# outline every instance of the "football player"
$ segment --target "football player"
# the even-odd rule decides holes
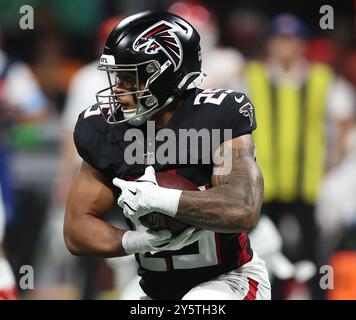
[[[75,144],[83,162],[72,184],[68,198],[64,228],[64,238],[69,251],[76,255],[102,257],[113,257],[135,254],[139,265],[140,286],[148,299],[270,299],[270,287],[265,264],[251,249],[247,233],[257,224],[263,197],[263,177],[255,161],[255,151],[251,133],[256,127],[254,109],[245,94],[225,89],[213,89],[203,90],[198,88],[204,76],[201,69],[200,35],[187,21],[171,13],[144,12],[126,18],[114,28],[107,40],[98,68],[108,74],[109,86],[97,93],[97,103],[80,113],[74,132]],[[152,231],[140,225],[140,217],[155,211],[159,212],[192,225],[178,235],[172,235],[168,230]],[[230,133],[227,138],[222,134],[216,150],[212,150],[209,156],[203,153],[203,139],[199,139],[196,148],[182,147],[180,133],[184,130],[203,130],[210,135],[217,131]],[[184,191],[157,186],[155,171],[172,173],[183,176],[198,186],[203,191]],[[118,229],[104,221],[105,213],[117,202],[132,225],[131,230]],[[166,141],[160,134],[164,130],[173,132],[177,138],[175,148],[166,161],[160,161],[157,153]],[[136,141],[144,146],[141,156],[152,154],[144,161],[129,162],[127,155],[133,141],[128,141],[127,133],[136,135]],[[231,154],[224,162],[214,161],[216,154]],[[153,122],[156,129],[153,140],[148,131]]]

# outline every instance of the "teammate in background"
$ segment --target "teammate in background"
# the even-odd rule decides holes
[[[218,45],[219,39],[219,31],[216,18],[212,12],[202,5],[196,2],[175,2],[169,9],[169,11],[181,17],[189,22],[197,30],[201,37],[202,61],[202,71],[207,75],[201,86],[203,88],[230,88],[239,91],[241,90],[244,59],[242,55],[235,49],[231,47],[226,47]]]
[[[14,124],[39,122],[45,119],[46,114],[45,109],[47,102],[38,85],[36,80],[28,66],[21,62],[9,56],[1,49],[2,45],[2,38],[0,32],[0,300],[5,299],[17,299],[18,295],[14,276],[10,266],[6,258],[2,243],[4,238],[6,222],[12,218],[13,212],[13,199],[9,164],[11,155],[10,152],[9,130]]]
[[[285,253],[293,262],[302,259],[316,260],[316,245],[318,238],[314,216],[314,209],[321,180],[325,170],[337,164],[343,152],[344,138],[351,124],[354,98],[352,89],[344,80],[336,76],[328,66],[321,64],[311,64],[305,59],[304,50],[307,32],[303,23],[296,17],[284,14],[278,16],[272,21],[269,39],[267,43],[267,55],[264,62],[252,61],[246,68],[246,74],[248,91],[255,106],[257,115],[264,120],[254,134],[258,155],[257,160],[265,177],[265,211],[278,226],[282,233]],[[281,291],[274,290],[277,298],[283,298]]]
[[[200,37],[194,28],[182,18],[169,13],[145,12],[125,18],[111,33],[105,45],[99,68],[108,73],[109,87],[97,92],[98,103],[80,114],[74,133],[76,147],[83,160],[82,165],[75,177],[68,198],[64,229],[65,242],[70,252],[82,256],[111,257],[135,254],[139,265],[140,284],[146,296],[155,299],[270,299],[270,290],[268,276],[264,263],[251,249],[246,231],[251,230],[257,222],[263,197],[263,179],[254,159],[254,146],[251,134],[256,127],[254,112],[250,102],[244,94],[224,89],[204,90],[197,88],[202,80],[201,66]],[[158,130],[158,136],[166,129],[172,130],[179,139],[179,129],[205,129],[211,135],[213,129],[230,132],[231,136],[225,139],[221,133],[219,144],[208,156],[198,152],[198,159],[192,159],[191,148],[177,148],[175,157],[165,161],[153,160],[164,139],[156,139],[145,132],[151,119]],[[193,226],[174,237],[166,230],[156,232],[143,227],[138,220],[141,216],[157,210]],[[184,176],[201,188],[211,187],[204,191],[183,191],[159,187],[155,183],[155,171],[168,171]],[[147,167],[142,160],[129,164],[126,152],[130,144],[125,138],[125,133],[143,134],[146,149],[137,156],[154,155],[148,158],[153,165]],[[105,213],[115,205],[121,188],[121,195],[118,202],[124,213],[132,222],[132,230],[115,228],[104,221]],[[225,163],[213,163],[212,154],[227,154],[231,156]],[[196,149],[201,151],[202,143],[200,138]],[[139,177],[138,182],[128,181],[131,177]],[[188,163],[180,162],[181,158],[188,159]]]

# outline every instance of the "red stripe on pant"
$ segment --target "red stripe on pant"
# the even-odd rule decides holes
[[[248,279],[249,290],[247,294],[246,295],[243,300],[256,300],[256,296],[258,288],[259,283],[256,281],[250,278],[246,278]]]

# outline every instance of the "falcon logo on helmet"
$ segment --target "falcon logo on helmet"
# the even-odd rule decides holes
[[[150,27],[140,34],[133,43],[133,49],[136,51],[143,51],[147,54],[155,54],[162,50],[172,63],[175,71],[180,67],[183,59],[183,52],[181,43],[179,39],[175,33],[178,32],[185,31],[178,26],[170,23],[166,21],[162,20],[155,24]]]

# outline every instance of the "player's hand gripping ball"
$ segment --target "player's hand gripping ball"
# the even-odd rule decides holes
[[[157,231],[167,229],[171,231],[173,235],[177,235],[186,229],[190,225],[186,223],[164,214],[158,212],[154,212],[145,215],[139,218],[140,222],[146,227],[153,230]],[[184,177],[178,175],[161,172],[157,172],[156,175],[157,182],[159,186],[167,188],[191,191],[199,191],[198,187],[195,184]]]

